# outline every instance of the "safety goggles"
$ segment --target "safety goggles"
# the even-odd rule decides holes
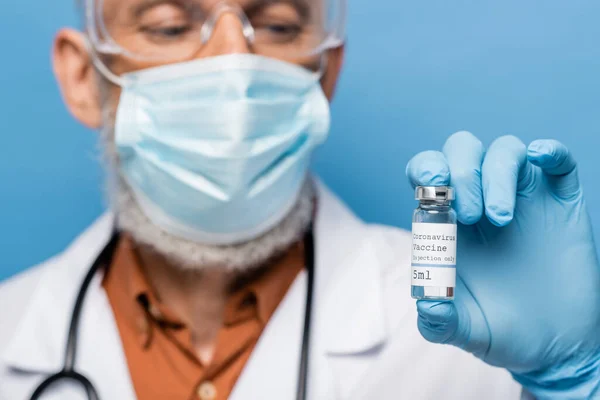
[[[86,0],[85,11],[87,35],[96,53],[107,55],[123,55],[137,60],[158,63],[170,63],[190,60],[198,54],[210,39],[215,28],[224,13],[234,13],[239,18],[242,31],[253,53],[283,60],[294,60],[317,55],[328,49],[340,46],[344,41],[346,0],[230,0],[226,1],[204,0]]]

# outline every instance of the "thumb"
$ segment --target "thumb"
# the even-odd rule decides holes
[[[580,195],[580,185],[577,172],[576,162],[567,148],[561,143],[555,140],[538,140],[531,143],[528,149],[528,158],[531,163],[541,168],[548,178],[548,182],[553,193],[561,199],[569,199]]]
[[[461,341],[461,329],[459,329],[459,318],[457,309],[453,302],[421,301],[417,301],[418,321],[418,328],[422,336],[427,340],[434,343],[447,344],[453,344]]]
[[[469,296],[466,303],[461,301],[447,302],[421,300],[417,302],[418,320],[417,325],[422,336],[428,341],[433,343],[453,345],[471,353],[481,359],[485,359],[491,342],[490,332],[486,320],[477,303]]]

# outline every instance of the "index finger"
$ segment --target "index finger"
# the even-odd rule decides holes
[[[446,160],[443,154],[437,151],[426,151],[418,154],[410,160],[406,168],[406,174],[413,188],[417,186],[445,186],[449,184],[450,180],[450,171]]]
[[[462,223],[468,225],[477,223],[481,218],[483,214],[483,199],[481,177],[481,172],[482,164],[485,152],[483,144],[473,134],[463,131],[454,134],[447,140],[444,146],[443,151],[449,166],[451,175],[451,184],[454,189],[456,194],[456,198],[454,202],[458,220]]]

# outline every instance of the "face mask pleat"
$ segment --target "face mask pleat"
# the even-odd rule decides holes
[[[298,140],[298,135],[294,134],[276,143],[264,144],[268,146],[250,156],[243,156],[244,152],[251,153],[242,147],[252,147],[256,144],[223,144],[232,148],[229,154],[221,149],[219,157],[198,155],[210,151],[209,147],[215,147],[211,144],[197,149],[190,147],[186,149],[175,149],[168,145],[155,141],[142,142],[136,145],[133,150],[137,157],[141,157],[154,161],[160,161],[167,166],[175,166],[188,174],[188,183],[194,174],[200,181],[199,185],[204,184],[204,179],[212,182],[223,194],[228,196],[237,191],[247,188],[256,177],[264,173],[282,154],[289,154],[289,150]],[[230,156],[234,152],[238,153],[236,157]],[[301,136],[306,138],[306,134]],[[177,160],[176,164],[173,160]]]
[[[213,235],[216,243],[219,235],[226,235],[230,237],[232,232],[247,231],[254,230],[257,226],[254,220],[245,218],[235,220],[230,217],[232,213],[237,216],[252,212],[259,221],[267,221],[282,208],[287,205],[284,197],[274,198],[262,191],[261,195],[252,197],[246,196],[235,197],[227,200],[228,208],[221,207],[225,199],[212,196],[205,188],[200,192],[182,182],[172,184],[172,177],[161,168],[147,171],[152,174],[152,183],[140,181],[133,175],[128,175],[127,182],[137,189],[134,192],[143,209],[150,219],[174,234],[184,236],[191,240],[197,240],[208,241]],[[299,190],[295,177],[291,175],[278,181],[274,187],[288,192],[292,190]],[[204,223],[213,227],[208,231],[200,231],[192,223],[197,220],[199,212],[202,214]],[[189,207],[189,196],[193,197],[199,204],[194,207]],[[161,218],[157,218],[154,209],[160,210]],[[168,185],[169,190],[160,189],[160,185]],[[172,229],[183,225],[186,229]]]
[[[177,224],[190,226],[187,237],[192,240],[193,232],[198,230],[192,225],[200,213],[204,222],[214,227],[209,231],[198,231],[198,237],[204,237],[201,232],[230,235],[234,232],[255,230],[257,226],[255,220],[267,221],[280,210],[292,204],[300,188],[307,169],[281,168],[274,174],[260,177],[248,191],[241,191],[225,197],[212,182],[206,180],[202,184],[198,176],[188,177],[182,170],[165,167],[159,163],[149,163],[144,166],[145,174],[137,174],[133,171],[129,171],[126,164],[123,169],[127,183],[136,188],[137,193],[144,196],[145,200],[161,210]],[[275,196],[271,194],[276,190],[285,193],[293,193],[293,197]],[[253,218],[232,219],[230,214],[242,216],[252,212]],[[301,159],[299,166],[307,168],[308,160]],[[154,221],[153,214],[146,209],[149,218]],[[194,200],[194,207],[190,207],[190,195]],[[227,207],[221,206],[226,201]]]
[[[202,138],[214,140],[226,140],[249,141],[261,136],[272,135],[278,135],[286,131],[289,124],[297,125],[302,124],[310,128],[316,118],[322,118],[328,115],[317,115],[324,112],[296,100],[291,102],[268,103],[224,102],[203,106],[193,107],[190,103],[183,107],[169,107],[165,109],[159,107],[141,108],[134,114],[129,114],[122,122],[128,124],[135,125],[140,132],[149,131],[156,131],[157,135],[179,139],[188,139]],[[269,125],[269,129],[263,129],[265,125]]]

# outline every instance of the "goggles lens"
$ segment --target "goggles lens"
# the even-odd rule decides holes
[[[100,53],[122,54],[135,58],[168,62],[185,61],[195,56],[214,33],[223,14],[233,12],[240,18],[242,32],[248,40],[252,53],[285,60],[305,57],[319,53],[328,48],[337,46],[343,42],[344,10],[345,0],[232,0],[225,2],[210,0],[87,0],[86,10],[88,33],[93,44]]]

